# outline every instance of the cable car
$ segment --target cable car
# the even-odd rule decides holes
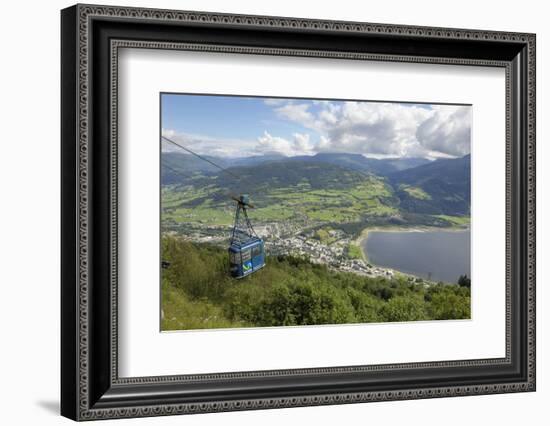
[[[235,216],[235,222],[228,250],[229,254],[229,263],[231,276],[235,278],[241,278],[255,272],[265,266],[265,257],[264,242],[255,232],[248,217],[247,208],[255,208],[250,204],[248,195],[242,195],[239,197],[232,196],[231,198],[237,201],[237,208]]]
[[[230,271],[232,276],[236,278],[241,278],[252,273],[265,266],[265,261],[264,244],[262,240],[258,238],[252,238],[243,245],[235,244],[237,243],[231,244],[228,250],[229,252]]]

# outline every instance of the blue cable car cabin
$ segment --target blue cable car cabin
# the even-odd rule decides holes
[[[235,278],[241,278],[255,272],[265,266],[265,257],[264,242],[255,232],[248,217],[247,208],[255,208],[250,204],[248,195],[244,194],[238,197],[234,196],[231,197],[237,202],[237,207],[235,215],[235,221],[228,250],[229,254],[230,275]]]
[[[229,253],[230,271],[232,277],[237,278],[241,278],[258,270],[265,266],[265,260],[264,243],[262,239],[254,237],[242,244],[237,242],[233,242],[228,249]]]

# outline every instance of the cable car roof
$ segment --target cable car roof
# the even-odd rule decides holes
[[[240,250],[250,248],[261,243],[264,243],[262,239],[258,237],[252,237],[246,241],[242,242],[236,240],[232,242],[229,248],[231,249]]]

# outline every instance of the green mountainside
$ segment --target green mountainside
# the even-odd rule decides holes
[[[401,209],[414,213],[441,215],[470,215],[470,209],[471,179],[470,154],[461,158],[453,159],[441,159],[424,165],[394,173],[389,176],[389,181],[395,189],[400,201]],[[414,188],[413,192],[409,188]]]
[[[228,225],[232,222],[233,202],[228,195],[248,193],[256,207],[249,213],[254,220],[266,222],[292,220],[304,223],[325,222],[355,227],[359,230],[366,225],[407,225],[452,226],[467,223],[470,211],[470,157],[429,162],[412,159],[375,160],[352,154],[321,154],[280,159],[280,156],[254,157],[226,160],[210,157],[206,158],[225,168],[225,173],[204,160],[187,154],[165,153],[162,157],[162,195],[163,223],[175,226],[179,223],[197,223],[209,225]],[[371,163],[381,166],[385,160],[385,173],[375,173]]]
[[[250,167],[233,167],[228,169],[232,175],[221,173],[214,175],[197,175],[187,180],[180,178],[181,184],[163,186],[163,220],[175,222],[192,222],[197,221],[204,224],[229,224],[233,218],[234,201],[227,195],[245,193],[249,194],[256,208],[250,211],[250,217],[255,220],[268,222],[273,221],[292,220],[302,222],[332,222],[339,223],[360,222],[366,217],[385,217],[397,214],[399,201],[393,194],[393,190],[384,179],[378,176],[366,174],[331,164],[290,161],[286,162],[278,161]],[[232,178],[231,175],[239,176],[238,180]]]
[[[429,160],[421,158],[406,158],[382,159],[368,158],[360,154],[336,153],[319,153],[312,156],[299,156],[287,158],[286,161],[297,161],[306,162],[325,163],[337,165],[345,168],[362,172],[375,174],[381,176],[386,176],[392,173],[429,163]]]
[[[335,153],[321,153],[311,156],[301,155],[303,156],[286,157],[280,154],[269,154],[236,158],[221,158],[206,155],[202,156],[205,160],[192,155],[181,152],[162,152],[162,162],[170,167],[162,170],[162,184],[178,183],[182,177],[175,172],[181,172],[191,175],[197,172],[208,174],[217,174],[220,170],[207,161],[213,162],[225,168],[255,166],[270,162],[295,162],[326,163],[336,165],[348,169],[366,173],[371,173],[381,176],[387,176],[396,172],[429,163],[431,161],[421,158],[405,158],[381,159],[367,158],[359,154]]]
[[[326,266],[310,263],[307,259],[288,256],[267,256],[267,267],[240,281],[229,277],[226,250],[212,245],[191,243],[177,238],[165,236],[162,240],[163,259],[171,265],[162,273],[162,330],[252,327],[264,326],[308,325],[454,319],[470,318],[470,290],[468,286],[439,284],[419,285],[400,276],[392,279],[366,277],[351,273],[330,271]]]

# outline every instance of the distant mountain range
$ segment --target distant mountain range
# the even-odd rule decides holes
[[[388,177],[396,191],[396,195],[400,198],[401,202],[400,208],[413,213],[433,214],[470,215],[471,176],[470,155],[455,159],[440,159],[427,164],[393,173]],[[422,192],[416,194],[409,188],[418,188]]]
[[[162,184],[170,184],[180,182],[182,178],[181,174],[188,175],[192,175],[198,172],[211,175],[219,173],[220,169],[213,164],[215,164],[225,169],[232,167],[247,166],[254,166],[262,163],[282,160],[288,158],[283,155],[276,154],[236,158],[224,158],[205,155],[201,155],[202,158],[189,154],[185,154],[176,152],[162,152],[162,164],[168,167],[162,167]]]
[[[286,161],[320,162],[338,165],[350,169],[368,173],[372,173],[381,176],[386,176],[397,171],[404,170],[424,164],[430,163],[429,160],[421,158],[408,158],[380,159],[368,158],[358,154],[334,153],[319,153],[312,156],[303,156],[289,157]]]
[[[206,161],[193,155],[173,152],[162,152],[162,159],[163,163],[181,172],[194,173],[192,172],[218,173],[219,169],[212,165],[209,161],[225,168],[243,166],[253,166],[270,162],[282,162],[325,163],[337,165],[349,169],[381,176],[388,176],[392,173],[430,163],[426,158],[401,158],[381,159],[367,158],[359,154],[335,153],[321,153],[311,156],[299,156],[289,157],[279,154],[273,154],[234,158],[229,159],[211,156],[202,156]],[[177,181],[177,176],[171,176],[171,170],[167,168],[163,172],[163,178]]]
[[[250,166],[229,167],[227,170],[241,178],[239,182],[227,177],[220,179],[219,186],[235,187],[236,182],[240,187],[239,192],[244,192],[252,186],[256,189],[261,187],[266,191],[279,188],[287,188],[307,184],[312,190],[333,189],[344,189],[351,188],[374,176],[335,164],[313,161],[302,161],[295,159],[272,161]]]
[[[307,183],[313,190],[332,189],[344,190],[352,188],[369,179],[383,180],[393,194],[391,198],[385,197],[383,202],[408,213],[436,215],[470,215],[470,156],[454,159],[440,159],[433,161],[420,158],[386,159],[371,159],[358,154],[332,153],[322,153],[311,156],[286,157],[278,154],[230,159],[206,156],[202,159],[188,154],[172,153],[162,153],[162,181],[162,185],[184,183],[192,179],[195,186],[217,185],[220,189],[231,190],[235,192],[270,191]],[[227,170],[226,174],[212,164],[216,164]],[[231,176],[239,176],[238,180]]]

